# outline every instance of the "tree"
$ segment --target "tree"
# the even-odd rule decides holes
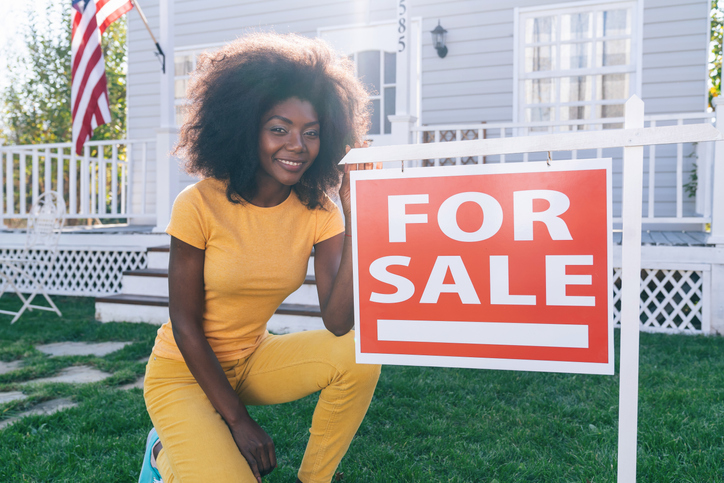
[[[70,2],[63,2],[59,13],[52,0],[46,2],[45,15],[28,15],[28,23],[22,27],[27,55],[14,57],[9,63],[10,83],[3,93],[0,103],[0,122],[3,128],[0,132],[0,140],[5,144],[35,144],[67,142],[71,141],[71,12]],[[126,68],[127,62],[126,21],[124,16],[109,27],[104,34],[102,40],[108,84],[112,122],[95,129],[92,139],[121,139],[125,137],[126,125]],[[41,29],[40,24],[49,26]]]

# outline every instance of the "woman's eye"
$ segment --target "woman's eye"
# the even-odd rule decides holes
[[[318,137],[320,132],[312,130],[314,131],[308,131],[304,134],[307,136],[312,137]]]
[[[279,133],[286,133],[286,129],[285,129],[281,127],[272,127],[271,130],[272,132]]]

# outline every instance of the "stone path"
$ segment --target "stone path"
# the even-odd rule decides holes
[[[95,343],[73,342],[60,342],[37,346],[36,349],[51,356],[82,355],[93,355],[101,357],[121,349],[131,342],[109,342]]]
[[[74,355],[94,355],[101,357],[121,349],[132,342],[110,342],[94,343],[72,342],[61,342],[37,346],[36,349],[52,357]],[[20,384],[22,386],[39,383],[53,382],[64,383],[88,383],[100,381],[113,375],[89,366],[72,366],[62,370],[54,376],[27,381]],[[43,402],[26,411],[6,420],[0,421],[0,430],[26,416],[33,415],[49,415],[64,409],[79,405],[68,398],[63,398]],[[0,404],[26,399],[26,395],[18,391],[0,393]],[[22,368],[22,361],[0,362],[0,374],[4,374]],[[136,381],[118,388],[125,390],[143,386],[143,376]],[[147,358],[143,358],[140,362],[146,362]]]

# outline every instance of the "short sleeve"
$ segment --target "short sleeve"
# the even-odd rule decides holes
[[[182,191],[177,197],[173,204],[170,221],[166,229],[166,233],[196,248],[205,249],[208,238],[204,224],[204,217],[202,216],[204,211],[202,198],[196,186],[192,185]]]
[[[317,210],[317,227],[314,244],[318,243],[341,233],[344,232],[345,228],[343,217],[337,206],[326,194],[323,207]]]

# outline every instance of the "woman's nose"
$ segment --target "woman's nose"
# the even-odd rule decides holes
[[[288,150],[293,151],[303,151],[305,148],[304,141],[302,133],[291,132],[287,141],[286,146]]]

